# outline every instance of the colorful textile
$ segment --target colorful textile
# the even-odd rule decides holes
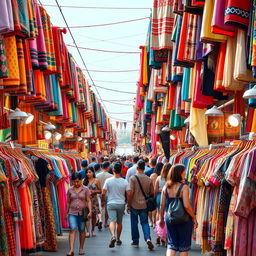
[[[224,18],[225,6],[226,0],[215,0],[214,5],[213,17],[211,27],[213,33],[218,34],[226,35],[230,36],[234,36],[235,28],[234,26],[226,24],[224,24]]]
[[[242,0],[244,1],[236,0],[228,0],[226,1],[225,12],[225,24],[232,24],[235,26],[242,26],[246,28],[248,27],[250,14],[250,0]]]
[[[14,30],[14,24],[13,19],[12,6],[11,1],[7,0],[3,0],[1,1],[0,16],[0,34],[2,34],[10,32]]]
[[[151,42],[151,49],[154,50],[168,49],[172,49],[172,45],[171,38],[173,27],[174,19],[174,15],[172,11],[173,5],[174,0],[154,0],[153,6],[152,17],[152,21]]]
[[[44,34],[45,43],[46,47],[46,52],[48,67],[47,71],[51,73],[53,73],[57,71],[55,54],[54,45],[53,39],[52,28],[50,17],[47,13],[45,9],[41,6],[40,7],[40,11],[42,23]]]
[[[20,83],[18,90],[17,90],[13,93],[17,94],[21,94],[21,95],[26,93],[27,91],[26,69],[25,62],[24,51],[22,39],[17,39],[17,52],[19,65]]]
[[[5,48],[4,41],[3,37],[0,36],[0,78],[4,78],[8,77],[8,71],[6,57],[6,53]]]
[[[6,90],[13,90],[17,89],[20,83],[20,79],[19,68],[18,60],[17,49],[16,40],[14,36],[10,36],[12,37],[6,37],[4,40],[6,53],[6,57],[8,70],[8,78],[5,78],[3,83]]]
[[[18,7],[19,19],[21,29],[21,33],[26,37],[30,37],[30,29],[29,18],[28,11],[27,0],[17,0]]]
[[[211,32],[211,24],[213,15],[214,1],[215,0],[206,0],[204,9],[202,25],[201,34],[201,39],[202,41],[207,43],[212,42],[222,42],[226,40],[228,38],[224,35],[216,34]]]
[[[50,195],[50,191],[48,187],[42,187],[43,198],[44,202],[45,224],[45,231],[46,239],[44,245],[44,249],[47,251],[57,251],[58,247],[57,246],[56,233],[54,221],[54,217],[52,203]]]

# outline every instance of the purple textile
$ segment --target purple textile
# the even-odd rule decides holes
[[[204,43],[200,42],[200,36],[202,24],[202,18],[201,14],[198,18],[198,27],[196,39],[196,60],[198,61],[202,61],[203,59],[203,44]]]
[[[230,25],[224,24],[224,20],[225,6],[226,0],[215,0],[215,3],[213,16],[212,23],[212,27],[216,27],[215,28],[223,31],[218,31],[218,33],[215,31],[213,32],[217,34],[229,35],[231,36],[235,30],[234,26]],[[226,34],[225,32],[226,30]],[[221,32],[223,33],[220,33]]]
[[[9,0],[1,0],[0,17],[0,34],[8,33],[14,31],[13,15],[11,1]]]

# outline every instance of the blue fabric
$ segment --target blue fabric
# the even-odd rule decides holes
[[[193,228],[193,222],[191,217],[190,217],[188,222],[172,225],[170,223],[169,217],[167,213],[165,217],[165,218],[167,229],[168,245],[168,249],[177,251],[181,252],[185,252],[190,250],[191,248],[191,243]],[[168,212],[168,210],[169,204],[176,198],[170,198],[168,195],[167,188],[166,191],[166,212]]]
[[[134,165],[131,163],[125,163],[123,164],[129,168],[130,168]]]
[[[56,186],[52,183],[50,183],[51,196],[53,211],[54,216],[54,220],[56,232],[57,235],[62,235],[62,227],[61,222],[60,211],[58,195]]]
[[[160,210],[161,196],[161,192],[158,192],[158,193],[156,197],[157,209]]]
[[[86,223],[82,215],[73,215],[69,214],[68,217],[69,226],[71,230],[78,230],[80,232],[85,232],[85,225]]]
[[[130,216],[131,222],[131,228],[132,240],[134,244],[139,244],[139,240],[140,236],[138,228],[138,218],[140,218],[140,223],[142,227],[143,232],[145,241],[146,241],[149,239],[151,239],[150,234],[150,228],[148,222],[148,213],[147,209],[143,209],[139,210],[132,208],[131,207],[131,212]]]
[[[146,174],[149,178],[151,175],[152,173],[153,175],[154,169],[155,168],[151,168],[147,170],[143,173]]]

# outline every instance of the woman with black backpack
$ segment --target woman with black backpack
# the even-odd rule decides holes
[[[189,251],[191,247],[191,240],[192,236],[193,228],[197,228],[198,224],[194,213],[190,204],[189,193],[189,187],[183,183],[186,174],[185,169],[185,165],[173,165],[168,175],[166,184],[162,190],[161,202],[160,209],[160,225],[163,227],[166,221],[168,241],[168,246],[166,256],[175,256],[177,251],[180,256],[187,256]],[[164,216],[165,211],[166,212],[165,219]]]

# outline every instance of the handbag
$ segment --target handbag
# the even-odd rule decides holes
[[[86,206],[87,207],[83,208],[82,213],[83,218],[86,222],[89,218],[88,219],[89,212],[89,208]]]
[[[169,218],[169,223],[172,224],[178,224],[186,222],[189,220],[189,216],[184,207],[183,200],[184,199],[180,198],[180,193],[184,185],[185,184],[181,184],[178,190],[175,198],[169,205],[167,213]],[[166,193],[168,193],[167,190],[166,188]],[[167,195],[168,197],[168,194]]]
[[[155,209],[156,211],[157,206],[155,198],[150,196],[148,198],[146,195],[144,191],[140,181],[137,175],[134,175],[136,178],[140,187],[142,193],[146,201],[147,209],[150,212],[154,211]]]

